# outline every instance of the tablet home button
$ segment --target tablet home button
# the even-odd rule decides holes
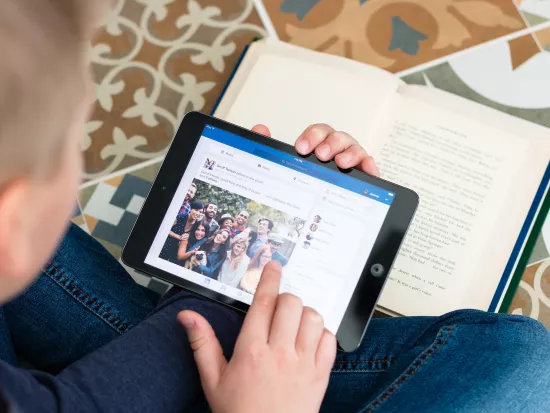
[[[371,274],[375,277],[379,277],[383,275],[384,273],[384,267],[380,264],[374,264],[371,268]]]

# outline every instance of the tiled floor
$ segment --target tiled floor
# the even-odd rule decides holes
[[[346,56],[396,72],[406,70],[405,81],[440,88],[536,123],[550,125],[550,0],[265,0],[261,1],[245,0],[118,0],[102,32],[95,41],[91,51],[98,101],[82,145],[87,163],[85,179],[79,198],[81,209],[73,220],[87,230],[118,257],[183,112],[194,109],[208,112],[215,102],[243,47],[254,38],[264,36],[269,32],[283,40],[330,53]],[[529,315],[550,325],[550,222],[538,241],[512,307],[513,312]],[[165,284],[134,274],[137,281],[158,290],[167,289]],[[260,15],[268,16],[262,21]]]
[[[280,39],[299,45],[334,54],[341,55],[378,66],[393,72],[397,72],[467,48],[526,28],[527,24],[511,0],[477,0],[465,2],[453,0],[333,0],[329,1],[311,0],[263,0]]]
[[[107,19],[105,27],[97,37],[90,51],[98,99],[92,118],[88,125],[88,133],[82,144],[87,165],[85,179],[96,179],[163,154],[170,142],[184,113],[190,110],[209,111],[220,93],[244,46],[257,37],[265,36],[265,32],[251,1],[205,0],[177,1],[119,0]]]

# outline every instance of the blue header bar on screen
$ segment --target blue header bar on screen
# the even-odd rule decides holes
[[[333,171],[326,168],[303,159],[255,142],[221,129],[207,125],[203,131],[202,136],[215,141],[221,143],[263,159],[318,179],[385,204],[390,205],[395,197],[394,193],[388,191],[382,188],[377,187],[339,172]]]

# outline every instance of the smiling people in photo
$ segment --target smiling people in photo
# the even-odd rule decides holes
[[[184,234],[188,234],[192,229],[194,224],[198,221],[204,207],[203,202],[196,200],[198,201],[192,201],[190,205],[190,210],[188,214],[178,214],[160,254],[160,258],[176,263],[177,263],[178,259],[179,246],[180,242],[184,240]]]
[[[266,218],[261,218],[258,220],[257,233],[257,237],[255,241],[250,244],[247,254],[251,259],[255,254],[258,249],[259,248],[267,243],[269,237],[268,235],[273,228],[275,224],[270,219]]]
[[[193,271],[200,273],[205,276],[211,278],[216,279],[220,268],[226,258],[229,245],[230,234],[228,230],[219,230],[210,237],[200,250],[195,252],[192,258],[194,264]],[[195,264],[200,263],[200,266]]]
[[[179,245],[178,254],[177,258],[178,258],[177,264],[184,265],[195,252],[199,250],[202,245],[207,241],[210,232],[208,225],[205,225],[202,221],[194,224],[193,228],[189,233],[182,236],[182,240]]]
[[[210,233],[213,233],[220,229],[219,223],[215,219],[218,209],[217,204],[211,201],[207,203],[204,210],[204,214],[203,223],[209,226]]]
[[[235,220],[229,213],[227,213],[222,215],[218,221],[219,229],[224,229],[231,230],[234,224]]]
[[[227,253],[227,256],[223,264],[217,280],[231,287],[237,288],[249,265],[250,260],[246,253],[248,246],[249,229],[247,229],[232,240],[230,249]]]
[[[237,215],[236,220],[231,230],[231,238],[233,238],[237,235],[244,231],[246,228],[247,222],[248,224],[249,215],[248,211],[244,210],[243,210]]]
[[[180,209],[179,214],[189,214],[190,210],[190,203],[193,199],[196,193],[197,189],[196,185],[195,183],[191,183],[190,187],[188,189],[184,199],[184,203],[183,203],[181,208]]]
[[[269,245],[263,245],[258,248],[248,267],[247,271],[244,275],[239,285],[241,289],[251,294],[255,294],[257,288],[261,278],[262,272],[266,264],[272,260],[272,254]]]
[[[284,243],[284,238],[277,234],[270,234],[269,237],[268,242],[272,255],[272,259],[279,262],[283,268],[288,263],[288,259],[280,253],[278,252],[280,248]]]

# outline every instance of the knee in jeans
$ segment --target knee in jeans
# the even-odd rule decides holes
[[[525,316],[509,315],[502,315],[498,337],[502,340],[507,341],[514,350],[519,358],[522,358],[518,353],[522,353],[527,358],[545,360],[544,363],[550,368],[550,333],[546,327],[538,321]]]
[[[542,346],[548,350],[550,356],[550,333],[546,327],[538,321],[528,317],[517,315],[491,313],[476,310],[461,310],[444,315],[441,318],[440,324],[450,325],[454,324],[458,325],[483,326],[481,331],[488,333],[496,338],[501,342],[505,341],[507,342],[524,345],[531,348],[535,346]]]
[[[533,335],[540,336],[541,339],[546,340],[550,340],[550,333],[548,329],[541,323],[539,321],[532,318],[520,315],[514,315],[508,314],[506,315],[502,315],[502,317],[506,322],[510,324],[510,328],[517,328],[522,332],[529,331]]]

